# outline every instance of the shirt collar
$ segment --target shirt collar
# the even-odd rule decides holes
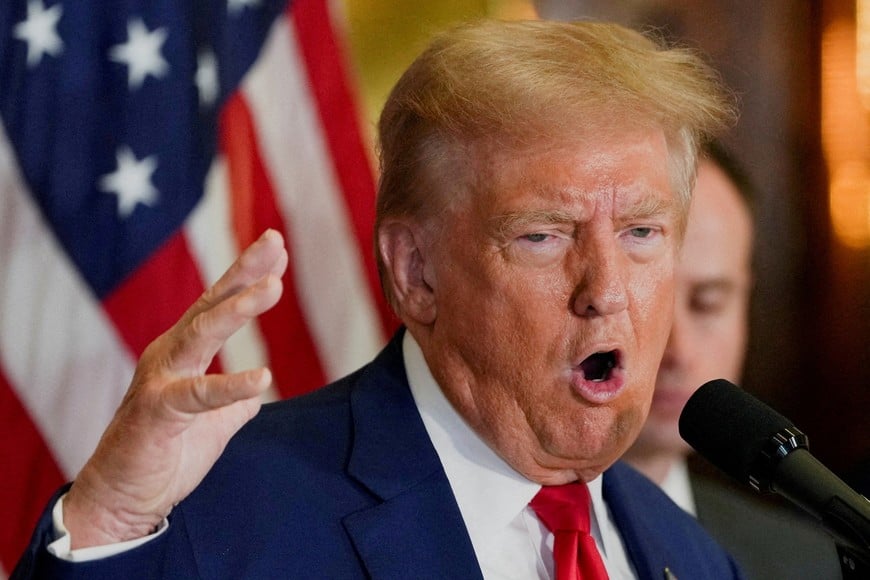
[[[685,459],[681,459],[672,465],[661,485],[662,490],[679,506],[685,511],[696,516],[697,512],[693,493],[691,487],[690,478],[687,464]]]

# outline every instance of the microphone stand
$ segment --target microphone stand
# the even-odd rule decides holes
[[[865,580],[870,577],[870,557],[866,553],[862,553],[852,547],[835,541],[841,568],[843,580]]]
[[[775,491],[817,518],[825,529],[834,537],[844,580],[865,580],[870,578],[870,500],[859,494],[834,475],[808,452],[808,438],[797,428],[791,427],[774,434],[763,448],[750,476],[750,484],[759,491]]]

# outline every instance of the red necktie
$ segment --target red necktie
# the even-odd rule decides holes
[[[529,504],[543,523],[554,535],[554,556],[556,580],[604,580],[608,578],[607,573],[590,532],[590,495],[585,483],[576,483],[543,487]]]

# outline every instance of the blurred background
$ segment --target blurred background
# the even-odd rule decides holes
[[[286,236],[292,259],[280,305],[232,338],[210,369],[232,371],[269,364],[276,379],[273,399],[305,392],[354,369],[377,353],[396,325],[379,292],[371,249],[375,172],[372,129],[388,91],[434,31],[470,17],[611,19],[692,47],[705,54],[739,98],[742,116],[724,142],[748,173],[757,191],[756,283],[744,387],[785,414],[809,435],[813,454],[852,483],[870,473],[870,0],[439,0],[293,0],[178,0],[160,3],[56,0],[3,0],[0,9],[0,580],[11,570],[49,496],[80,469],[121,400],[144,347],[173,322],[264,228],[275,228]]]
[[[748,0],[537,0],[446,1],[413,4],[399,0],[343,0],[349,41],[369,138],[386,93],[432,32],[458,20],[484,15],[505,18],[591,18],[616,21],[641,29],[654,29],[660,35],[704,52],[739,98],[741,118],[724,142],[749,175],[757,191],[756,287],[753,297],[751,340],[743,386],[785,414],[810,436],[811,451],[832,469],[849,478],[870,455],[870,0],[779,0],[771,3]]]

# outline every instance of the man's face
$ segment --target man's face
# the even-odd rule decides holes
[[[679,204],[668,174],[668,151],[661,131],[641,131],[604,135],[555,147],[488,156],[481,189],[456,203],[441,222],[437,241],[427,247],[423,276],[434,295],[436,313],[430,325],[415,333],[436,379],[459,412],[513,467],[531,479],[547,484],[594,477],[616,460],[635,437],[645,417],[670,326],[673,303],[673,279],[678,243]]]
[[[700,166],[683,247],[677,268],[675,313],[673,327],[661,365],[649,417],[632,452],[678,454],[686,454],[690,449],[678,434],[678,419],[686,401],[701,385],[712,379],[724,378],[737,383],[741,372],[747,337],[748,301],[751,279],[752,224],[748,209],[734,186],[717,166],[705,160]]]

